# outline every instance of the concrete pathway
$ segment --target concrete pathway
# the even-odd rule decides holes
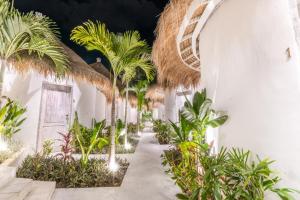
[[[154,137],[154,133],[143,133],[135,153],[132,156],[130,160],[130,164],[122,184],[121,187],[110,188],[93,188],[71,189],[56,189],[56,190],[53,196],[53,200],[176,200],[175,194],[179,192],[178,187],[174,185],[174,182],[164,173],[164,169],[161,164],[161,160],[160,156],[163,152],[164,149],[169,148],[166,146],[159,145]]]

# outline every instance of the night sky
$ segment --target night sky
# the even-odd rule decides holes
[[[91,63],[95,62],[96,58],[100,56],[97,52],[87,52],[84,48],[77,45],[69,40],[71,30],[76,26],[81,24],[89,19],[92,20],[98,20],[105,23],[110,31],[115,32],[123,32],[127,30],[138,30],[141,34],[143,38],[147,40],[151,47],[154,39],[153,30],[154,32],[159,15],[162,11],[168,0],[15,0],[15,7],[23,12],[34,11],[40,12],[48,16],[57,23],[61,33],[63,42],[78,53],[87,63]]]

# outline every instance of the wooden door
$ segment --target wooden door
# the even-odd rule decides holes
[[[71,115],[72,109],[72,87],[47,83],[45,82],[42,87],[42,93],[40,114],[39,129],[38,138],[37,143],[38,141],[37,148],[39,152],[42,148],[43,142],[50,139],[54,141],[54,152],[60,151],[60,146],[61,142],[58,140],[62,138],[58,133],[66,134],[69,128],[70,124]]]

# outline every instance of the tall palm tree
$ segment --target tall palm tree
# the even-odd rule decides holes
[[[117,78],[124,72],[126,60],[134,55],[136,55],[148,47],[145,41],[140,39],[140,34],[136,31],[128,31],[122,34],[115,34],[109,31],[104,24],[98,21],[94,22],[88,21],[81,25],[76,27],[72,30],[71,35],[71,40],[75,41],[78,44],[84,46],[88,50],[96,50],[106,57],[110,63],[113,73],[113,93],[111,113],[111,130],[110,143],[109,164],[112,169],[116,166],[115,157],[115,136],[116,126],[115,115],[116,90],[117,90],[116,86]]]
[[[148,81],[146,80],[140,80],[135,86],[131,87],[127,90],[132,91],[136,94],[137,98],[137,125],[138,133],[140,136],[140,121],[141,113],[143,106],[145,103],[145,97],[148,87]]]
[[[124,72],[122,76],[122,81],[126,86],[125,91],[126,95],[125,104],[125,134],[124,139],[125,149],[128,144],[127,138],[128,134],[127,132],[128,124],[127,116],[128,114],[128,99],[129,85],[130,81],[134,79],[136,76],[136,74],[139,67],[145,74],[148,80],[152,80],[154,78],[155,72],[153,65],[151,63],[151,56],[148,54],[141,52],[139,53],[141,54],[133,55],[133,57],[129,58],[128,59],[126,63],[124,63]]]
[[[12,58],[15,60],[21,59],[23,55],[30,56],[36,56],[41,59],[46,58],[52,62],[58,75],[62,75],[68,67],[68,60],[66,55],[57,38],[59,34],[55,23],[47,17],[39,13],[30,12],[25,14],[21,13],[13,7],[13,4],[8,0],[0,0],[0,68],[1,66],[0,75],[0,95],[2,94],[3,86],[3,81],[5,69]]]

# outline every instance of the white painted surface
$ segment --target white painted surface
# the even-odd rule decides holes
[[[88,127],[92,127],[92,119],[95,118],[95,114],[96,96],[96,88],[85,82],[82,82],[76,81],[76,85],[75,83],[73,87],[74,95],[73,93],[74,103],[74,111],[77,111],[80,122],[82,124]]]
[[[300,67],[299,49],[296,42],[293,22],[288,1],[284,0],[226,0],[209,20],[201,34],[200,41],[200,49],[202,61],[202,76],[203,84],[207,87],[209,96],[214,100],[214,107],[218,110],[228,111],[230,119],[226,124],[220,128],[220,145],[249,149],[263,157],[269,157],[276,160],[275,168],[281,172],[284,185],[300,189],[300,147],[299,143],[300,139],[300,84]],[[287,51],[289,47],[292,58],[288,58]]]
[[[21,126],[21,131],[16,134],[14,137],[24,143],[24,146],[28,148],[32,152],[36,150],[37,141],[37,137],[39,125],[41,99],[42,83],[45,82],[62,85],[68,85],[72,86],[73,90],[73,106],[72,111],[78,110],[80,121],[86,125],[90,127],[92,119],[95,117],[95,111],[96,89],[92,86],[85,83],[76,82],[70,79],[58,80],[53,77],[45,77],[33,71],[26,74],[21,75],[12,70],[7,69],[5,73],[3,87],[3,94],[18,102],[22,105],[28,109],[25,115],[27,119]]]
[[[96,94],[96,100],[95,113],[95,117],[97,121],[99,121],[104,120],[106,116],[105,117],[106,109],[106,98],[104,94],[100,91],[97,91]]]
[[[171,121],[175,122],[177,119],[177,113],[178,113],[176,105],[176,91],[172,89],[173,90],[166,89],[165,92],[164,104],[165,106],[165,120],[168,121],[170,120]]]

